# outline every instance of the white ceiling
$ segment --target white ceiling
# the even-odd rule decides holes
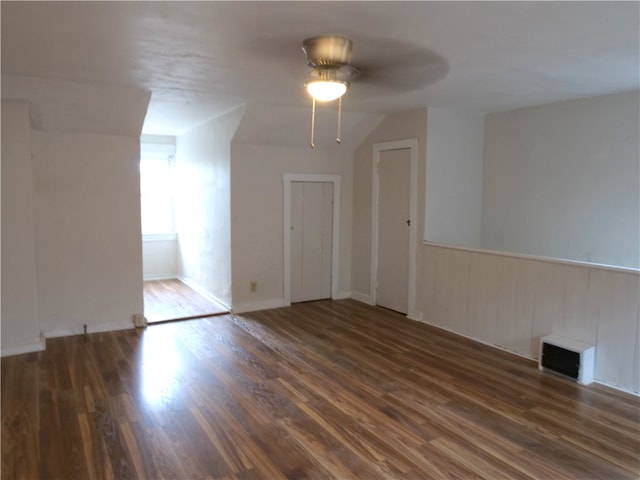
[[[177,134],[243,104],[270,105],[280,108],[309,107],[309,99],[304,95],[305,58],[299,47],[305,37],[323,34],[343,34],[354,40],[353,64],[362,67],[381,61],[388,65],[383,83],[373,84],[356,80],[344,100],[346,113],[384,113],[423,106],[490,112],[639,88],[640,68],[640,2],[171,2],[2,2],[2,74],[39,78],[152,93],[144,125],[145,134]]]

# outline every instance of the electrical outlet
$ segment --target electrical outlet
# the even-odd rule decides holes
[[[147,326],[147,321],[143,314],[139,313],[133,315],[133,322],[135,327],[139,328],[143,328]]]
[[[251,293],[255,293],[257,290],[257,281],[251,281],[250,284],[250,291]]]

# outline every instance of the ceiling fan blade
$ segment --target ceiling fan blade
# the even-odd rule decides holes
[[[430,85],[442,79],[449,72],[449,65],[443,57],[425,48],[414,48],[390,56],[358,60],[354,58],[354,63],[360,71],[360,75],[357,80],[358,83],[376,86],[398,92],[406,92]]]
[[[352,94],[358,100],[368,100],[379,95],[394,95],[412,91],[432,84],[442,79],[449,72],[449,65],[445,58],[426,47],[394,39],[353,35],[347,34],[353,43],[352,58],[348,65],[343,65],[337,70],[336,79],[350,82]],[[262,82],[272,80],[282,85],[283,97],[287,97],[285,92],[295,89],[302,94],[304,83],[318,78],[319,72],[307,64],[306,56],[302,49],[303,36],[291,34],[281,36],[266,38],[237,46],[239,55],[250,55],[252,59],[248,64],[254,69],[258,68],[262,72],[259,78]]]

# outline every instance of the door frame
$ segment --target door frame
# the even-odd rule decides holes
[[[340,228],[340,195],[341,175],[313,174],[301,174],[283,173],[284,195],[284,271],[284,295],[283,302],[285,306],[291,306],[291,192],[291,182],[300,182],[333,183],[332,237],[331,291],[331,299],[337,299],[339,295],[339,250]]]
[[[409,203],[409,215],[411,222],[409,228],[409,267],[407,317],[414,318],[416,314],[415,308],[416,290],[417,255],[417,207],[418,173],[418,138],[410,138],[401,140],[377,143],[373,144],[372,169],[372,225],[370,295],[372,305],[377,305],[378,250],[379,218],[379,175],[378,168],[380,160],[381,152],[392,150],[410,149],[410,180]]]

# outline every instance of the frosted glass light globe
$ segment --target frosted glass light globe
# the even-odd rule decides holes
[[[335,100],[345,94],[347,90],[347,83],[342,81],[336,81],[316,80],[306,84],[306,88],[309,94],[318,101],[322,101],[322,102]]]

